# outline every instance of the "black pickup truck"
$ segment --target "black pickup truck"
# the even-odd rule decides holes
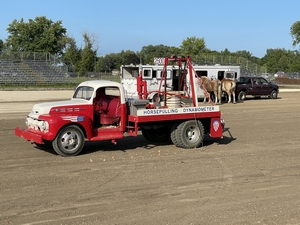
[[[276,99],[278,95],[279,90],[278,85],[268,81],[265,78],[261,77],[250,77],[246,76],[248,77],[240,77],[240,81],[236,82],[236,88],[235,93],[237,101],[243,101],[245,100],[247,95],[250,95],[256,97],[254,98],[259,98],[263,96],[266,96],[272,99]]]

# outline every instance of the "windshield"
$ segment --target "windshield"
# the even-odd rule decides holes
[[[78,98],[88,100],[90,100],[93,94],[94,88],[87,86],[81,86],[77,88],[73,96],[73,98]]]

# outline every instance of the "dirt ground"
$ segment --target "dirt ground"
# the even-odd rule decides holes
[[[137,225],[169,224],[173,225],[196,224],[300,224],[300,147],[299,131],[300,123],[300,92],[279,92],[279,99],[249,99],[242,103],[235,104],[224,104],[220,106],[227,127],[222,140],[205,139],[203,148],[189,150],[177,148],[170,144],[155,145],[146,141],[142,136],[125,138],[118,141],[117,146],[107,142],[86,143],[82,154],[76,157],[64,158],[51,151],[42,151],[20,138],[14,137],[14,128],[18,126],[24,127],[24,119],[36,100],[32,99],[32,102],[18,102],[15,98],[5,102],[1,97],[0,132],[0,224],[48,225],[65,224],[71,225],[82,224],[100,225],[107,224]],[[47,94],[48,98],[54,95]]]

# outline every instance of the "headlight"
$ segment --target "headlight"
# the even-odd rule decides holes
[[[48,122],[44,121],[39,121],[38,126],[41,131],[44,131],[48,130]]]
[[[49,125],[47,121],[44,121],[38,120],[28,117],[25,122],[28,128],[30,129],[39,130],[43,132],[47,132],[49,129]]]
[[[29,128],[33,128],[33,119],[29,117],[27,117],[25,122],[28,127]]]
[[[44,130],[47,128],[46,122],[44,121],[42,121],[42,123],[40,127]]]

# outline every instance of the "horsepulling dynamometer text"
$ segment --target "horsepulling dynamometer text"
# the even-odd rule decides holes
[[[203,107],[197,107],[179,108],[172,108],[156,109],[138,110],[137,113],[138,116],[156,115],[177,114],[188,113],[192,113],[211,112],[215,112],[219,111],[219,106],[207,106]]]

